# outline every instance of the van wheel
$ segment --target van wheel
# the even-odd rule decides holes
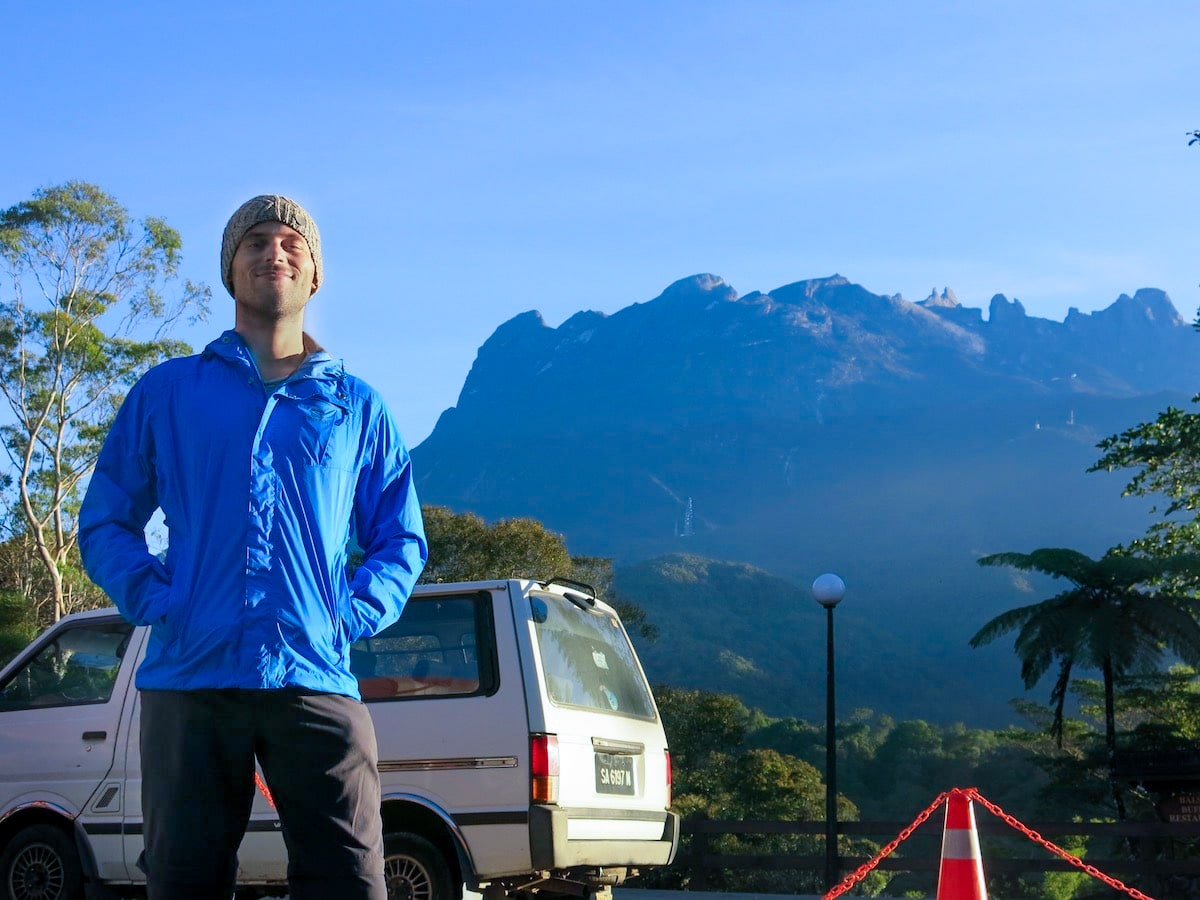
[[[83,893],[82,870],[74,844],[64,831],[51,825],[34,825],[19,831],[9,842],[0,860],[0,883],[3,887],[3,896],[15,900],[81,900]]]
[[[461,892],[455,885],[448,864],[438,849],[424,837],[410,833],[394,833],[385,836],[385,879],[388,900],[460,900]]]

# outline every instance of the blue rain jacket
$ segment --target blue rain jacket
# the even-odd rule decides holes
[[[146,655],[136,677],[139,689],[267,688],[294,687],[359,697],[357,681],[350,671],[349,648],[356,639],[377,633],[397,619],[423,567],[427,548],[407,450],[380,396],[323,351],[313,352],[287,382],[268,392],[249,349],[237,333],[229,330],[198,355],[171,360],[152,369],[129,391],[103,447],[79,515],[79,542],[86,570],[131,623],[152,626]],[[143,529],[158,506],[164,512],[170,543],[164,561],[149,552]],[[351,530],[365,560],[350,577],[345,570]]]

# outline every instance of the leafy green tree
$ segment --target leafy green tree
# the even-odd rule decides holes
[[[571,578],[591,586],[600,598],[611,604],[617,611],[630,634],[650,640],[657,638],[657,630],[641,607],[623,597],[615,590],[612,560],[602,557],[569,555],[562,536],[549,531],[542,523],[530,518],[505,519],[490,525],[474,513],[455,513],[446,507],[424,506],[422,510],[429,547],[429,559],[420,579],[421,583],[453,582],[516,577],[543,579],[554,577]],[[361,559],[361,554],[354,554],[349,562],[352,569]]]
[[[1132,749],[1159,750],[1193,750],[1200,741],[1200,678],[1194,668],[1177,663],[1164,672],[1145,673],[1127,676],[1120,681],[1118,693],[1118,723],[1124,725]]]
[[[505,519],[490,525],[475,513],[455,513],[445,507],[427,506],[422,509],[429,548],[429,560],[420,580],[425,583],[482,580],[517,577],[544,578],[572,575],[573,565],[561,535],[549,531],[537,520],[526,518]]]
[[[1078,719],[1071,721],[1067,752],[1041,755],[1039,762],[1050,777],[1039,797],[1043,814],[1053,817],[1065,809],[1083,821],[1106,821],[1110,816],[1119,781],[1114,783],[1112,762],[1104,739],[1105,705],[1105,686],[1100,680],[1080,678],[1071,683],[1071,693],[1078,699]],[[1114,719],[1122,751],[1194,750],[1194,741],[1181,738],[1179,725],[1186,731],[1186,707],[1195,707],[1195,684],[1189,668],[1177,666],[1168,672],[1147,673],[1116,678]],[[1120,793],[1125,808],[1118,807],[1119,816],[1139,821],[1161,821],[1158,803],[1162,798],[1152,787],[1130,784]],[[1104,858],[1126,853],[1130,859],[1152,860],[1163,848],[1149,839],[1089,838],[1088,848]],[[1152,875],[1138,886],[1156,896],[1179,896],[1176,885],[1171,889],[1165,879],[1156,885]],[[1184,855],[1194,854],[1195,849],[1174,841],[1171,852]]]
[[[45,618],[56,620],[69,610],[71,597],[64,572],[77,539],[76,515],[81,487],[92,472],[99,448],[126,390],[153,364],[188,349],[166,335],[184,317],[201,318],[207,313],[208,288],[187,281],[168,298],[163,291],[177,278],[181,244],[179,234],[158,217],[134,223],[126,209],[96,186],[78,181],[36,191],[32,198],[0,212],[0,256],[8,284],[0,306],[0,391],[12,415],[0,432],[12,466],[11,485],[20,514],[16,530],[26,534],[49,583],[47,593],[28,597]]]
[[[671,748],[673,761],[679,772],[675,787],[677,794],[689,792],[688,778],[713,758],[740,751],[749,729],[752,714],[742,701],[733,695],[660,686],[655,688],[655,696]]]
[[[824,784],[820,773],[813,765],[770,749],[750,749],[738,756],[732,771],[738,790],[732,796],[726,813],[731,817],[788,820],[816,820],[824,817]]]
[[[573,555],[571,559],[572,571],[571,577],[583,582],[595,588],[598,594],[616,609],[628,631],[648,640],[655,640],[659,633],[657,627],[651,622],[645,610],[634,602],[628,599],[617,589],[613,561],[606,557]]]
[[[27,531],[19,531],[7,540],[0,543],[0,594],[19,599],[25,611],[15,620],[21,623],[14,633],[14,640],[32,637],[31,631],[46,623],[45,618],[39,618],[37,607],[29,598],[50,597],[53,588],[49,575],[39,556],[33,539]],[[82,609],[108,605],[107,596],[86,576],[77,547],[72,547],[59,569],[65,604],[68,609]]]
[[[658,686],[654,690],[671,748],[674,776],[674,808],[684,816],[731,820],[775,820],[814,821],[824,818],[825,790],[820,770],[804,760],[766,745],[751,746],[747,736],[768,726],[768,720],[758,711],[749,709],[734,695]],[[727,890],[782,893],[821,889],[819,872],[731,869],[708,874],[708,888]],[[709,850],[715,853],[766,855],[816,855],[822,852],[823,840],[810,835],[727,834],[711,838]],[[650,886],[681,888],[691,884],[695,874],[689,867],[678,864],[643,880]],[[842,853],[869,856],[879,849],[872,842],[842,838]],[[858,818],[858,809],[844,796],[839,796],[839,819],[849,822]],[[862,890],[868,893],[880,891],[888,878],[873,873]]]
[[[1169,556],[1200,552],[1200,413],[1169,407],[1153,421],[1140,424],[1103,440],[1098,445],[1104,454],[1088,471],[1136,470],[1122,493],[1127,496],[1163,497],[1166,504],[1152,508],[1164,518],[1151,525],[1144,537],[1130,543],[1129,551],[1156,556]],[[1192,402],[1200,402],[1199,394]]]
[[[1153,421],[1140,424],[1103,440],[1099,445],[1104,454],[1088,471],[1111,471],[1130,468],[1138,470],[1125,489],[1124,495],[1145,496],[1160,494],[1168,500],[1162,512],[1166,520],[1152,525],[1145,537],[1132,543],[1131,550],[1152,555],[1167,556],[1183,553],[1200,552],[1200,414],[1169,406]],[[1188,146],[1200,144],[1200,129],[1188,132]],[[1200,311],[1192,327],[1200,331]],[[1192,398],[1192,403],[1200,403],[1200,394]]]
[[[1001,553],[979,559],[980,566],[1004,565],[1068,580],[1072,586],[1050,599],[1002,613],[984,625],[969,642],[976,648],[1016,629],[1015,647],[1026,689],[1032,688],[1056,661],[1059,669],[1051,697],[1055,707],[1053,728],[1061,745],[1065,696],[1075,666],[1100,669],[1104,684],[1105,743],[1110,764],[1116,753],[1116,734],[1114,684],[1117,677],[1149,667],[1163,658],[1166,648],[1193,665],[1200,660],[1200,625],[1193,614],[1191,597],[1145,587],[1173,575],[1200,573],[1200,557],[1189,555],[1160,558],[1124,556],[1111,551],[1097,561],[1069,548],[1043,548],[1029,554]],[[1124,818],[1121,794],[1114,784],[1113,794],[1120,816]]]
[[[37,629],[32,609],[21,592],[0,588],[0,666],[4,665],[34,637]]]

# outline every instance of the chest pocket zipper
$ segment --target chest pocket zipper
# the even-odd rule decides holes
[[[294,417],[289,417],[294,424],[295,434],[281,436],[283,445],[294,447],[298,460],[307,465],[328,466],[334,459],[335,451],[339,444],[338,433],[349,417],[350,411],[348,407],[328,397],[290,398],[288,405],[295,409]]]

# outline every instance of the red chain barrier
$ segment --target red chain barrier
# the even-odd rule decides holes
[[[275,809],[275,803],[269,789],[256,770],[254,777],[255,784],[272,809]]]
[[[949,798],[949,792],[943,792],[906,828],[902,830],[896,838],[888,844],[873,858],[861,866],[853,873],[844,878],[842,882],[824,895],[824,900],[832,900],[847,891],[864,878],[878,865],[880,861],[888,856],[922,824]]]
[[[1127,886],[1119,880],[1107,875],[1056,845],[1006,812],[997,805],[986,799],[974,789],[965,789],[966,794],[976,800],[990,812],[1027,837],[1092,877],[1102,881],[1114,889],[1125,893],[1136,900],[1154,900],[1147,895],[1136,889]]]
[[[1028,838],[1092,877],[1102,881],[1114,889],[1125,893],[1135,900],[1154,900],[1137,889],[1129,887],[1119,880],[1107,875],[1061,848],[1021,822],[998,806],[985,798],[974,788],[955,788],[948,792],[944,792],[891,842],[884,847],[877,855],[845,878],[842,882],[824,895],[824,900],[834,900],[868,875],[881,861],[889,855],[938,809],[952,795],[965,794]]]

